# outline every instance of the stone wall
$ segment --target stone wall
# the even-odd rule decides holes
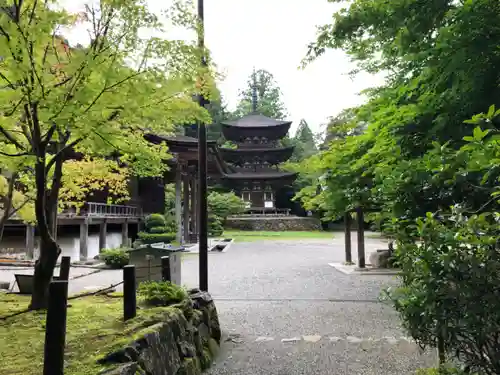
[[[192,290],[190,294],[190,300],[166,310],[164,320],[152,326],[141,336],[125,347],[110,354],[99,360],[100,364],[110,366],[109,370],[99,373],[109,375],[137,375],[141,374],[164,375],[198,375],[210,366],[219,349],[221,334],[217,312],[213,300],[208,293]]]
[[[321,230],[321,224],[318,218],[292,216],[270,217],[265,217],[240,216],[236,217],[232,217],[228,218],[225,224],[225,228],[228,229],[246,231],[317,231]]]

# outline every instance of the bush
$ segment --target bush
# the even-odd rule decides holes
[[[469,372],[468,372],[458,369],[454,367],[443,366],[439,368],[437,368],[421,369],[417,370],[416,375],[466,375],[464,374],[472,375],[474,375]]]
[[[218,217],[219,217],[223,224],[228,216],[233,215],[239,214],[245,211],[245,202],[240,198],[233,193],[225,193],[211,192],[207,197],[207,201],[208,209],[209,213]]]
[[[149,244],[162,242],[165,243],[169,243],[175,239],[177,234],[173,233],[155,233],[139,232],[138,235],[139,240],[144,244]]]
[[[147,216],[145,220],[145,231],[139,232],[137,244],[149,244],[162,242],[165,243],[169,243],[176,238],[176,228],[175,219],[170,215],[152,214]]]
[[[221,218],[215,215],[211,214],[209,214],[208,219],[208,235],[212,237],[217,237],[222,235],[224,231]]]
[[[145,226],[147,231],[148,231],[152,228],[157,227],[165,227],[166,225],[166,221],[164,216],[160,214],[149,214],[145,219]]]
[[[114,269],[120,269],[129,264],[129,255],[126,250],[129,250],[126,248],[116,248],[114,249],[107,249],[103,250],[99,256],[105,263],[108,266]]]
[[[402,222],[398,234],[398,244],[395,255],[401,269],[400,276],[403,286],[387,292],[402,320],[404,325],[414,339],[422,346],[438,347],[438,340],[442,340],[444,351],[453,355],[473,372],[488,374],[500,374],[500,252],[498,240],[500,233],[498,213],[486,213],[467,217],[455,207],[449,217],[440,217],[430,214],[413,224]]]
[[[176,222],[175,217],[174,215],[165,215],[165,224],[166,232],[171,233],[176,233],[177,231],[177,226]]]
[[[170,282],[158,281],[160,282],[155,281],[151,282],[142,282],[138,288],[138,294],[147,306],[166,306],[181,302],[188,297],[187,292],[181,287]]]

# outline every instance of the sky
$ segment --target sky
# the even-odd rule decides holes
[[[244,88],[253,68],[266,70],[272,73],[283,94],[283,100],[292,123],[292,134],[301,119],[305,119],[314,132],[319,132],[329,117],[337,114],[343,109],[363,103],[366,99],[358,93],[366,88],[383,84],[383,76],[374,76],[364,73],[353,79],[346,74],[355,67],[344,52],[339,50],[330,50],[304,69],[299,69],[301,61],[306,55],[308,44],[315,40],[316,26],[331,22],[333,13],[342,6],[330,3],[326,0],[205,0],[205,43],[219,69],[226,76],[219,86],[229,110],[234,110],[239,99],[239,91]],[[71,11],[81,6],[87,0],[62,0],[63,5]],[[154,8],[164,8],[167,0],[148,0]],[[71,34],[77,39],[87,33],[75,29]]]
[[[346,74],[355,67],[343,51],[331,50],[303,70],[298,69],[301,61],[307,51],[307,45],[315,39],[316,26],[331,22],[332,15],[339,5],[330,3],[326,0],[205,0],[205,14],[206,46],[210,49],[216,63],[227,76],[219,86],[230,109],[234,109],[238,101],[239,90],[245,87],[246,82],[253,68],[267,70],[274,75],[275,79],[283,94],[283,99],[293,124],[292,132],[302,118],[306,120],[314,132],[318,132],[329,116],[337,115],[342,109],[363,103],[365,99],[357,94],[363,89],[382,84],[383,78],[362,74],[353,80]]]

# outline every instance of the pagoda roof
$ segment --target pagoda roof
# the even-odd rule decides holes
[[[222,122],[222,125],[231,127],[248,128],[276,127],[283,126],[291,125],[292,121],[276,120],[260,114],[253,113],[245,116],[237,120],[231,121],[226,121]]]
[[[166,142],[169,146],[173,145],[181,147],[198,147],[198,139],[189,136],[181,135],[158,135],[150,133],[145,134],[145,138],[149,141],[153,143],[157,143]],[[207,146],[211,146],[216,144],[216,141],[211,141],[207,140]]]
[[[295,146],[290,146],[286,147],[277,147],[269,148],[259,147],[261,148],[255,147],[247,147],[249,148],[244,147],[232,149],[231,148],[219,147],[219,151],[223,154],[228,154],[226,155],[235,154],[246,153],[250,154],[257,153],[255,154],[270,153],[293,153]]]
[[[275,171],[271,172],[239,172],[228,174],[224,174],[221,178],[228,180],[270,180],[292,178],[296,178],[299,173],[293,172],[288,172]]]

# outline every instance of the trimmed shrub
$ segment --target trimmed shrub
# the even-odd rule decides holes
[[[139,232],[138,235],[139,240],[144,244],[149,244],[162,242],[165,243],[169,243],[175,239],[177,234],[173,233],[155,233]]]
[[[126,250],[129,250],[126,248],[115,248],[113,249],[107,249],[103,250],[99,256],[105,263],[108,267],[115,269],[120,269],[129,264],[129,255]]]
[[[186,299],[188,295],[185,289],[170,282],[158,281],[149,281],[140,283],[138,289],[138,295],[147,306],[166,306],[181,302]]]
[[[145,231],[139,232],[138,235],[138,241],[136,241],[136,245],[144,244],[161,243],[169,243],[176,238],[176,230],[175,219],[170,215],[164,216],[160,214],[152,214],[147,216],[145,220]]]
[[[148,231],[152,228],[159,227],[165,227],[166,225],[166,221],[164,216],[160,214],[149,214],[145,219],[145,226]]]
[[[169,231],[167,227],[163,226],[159,226],[157,227],[149,228],[148,233],[155,234],[164,233],[168,233]]]

